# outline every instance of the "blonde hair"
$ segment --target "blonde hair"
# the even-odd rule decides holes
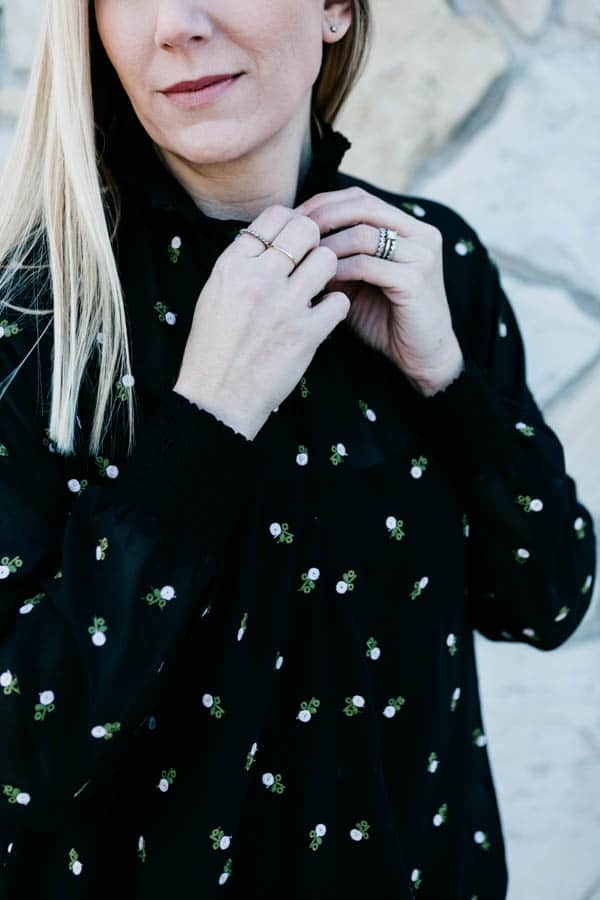
[[[129,341],[123,293],[113,247],[118,203],[95,138],[104,136],[99,108],[107,86],[100,81],[117,77],[99,45],[93,5],[85,0],[62,0],[47,4],[46,17],[14,139],[0,178],[0,316],[6,307],[24,315],[51,316],[37,343],[53,323],[53,358],[50,397],[49,436],[59,453],[73,454],[75,445],[75,423],[79,395],[89,360],[96,352],[99,364],[96,400],[88,450],[94,456],[99,453],[114,411],[113,385],[131,372]],[[325,47],[322,68],[313,90],[313,113],[332,125],[358,76],[366,54],[370,25],[369,0],[353,0],[354,25],[341,41]],[[134,388],[125,392],[130,454],[134,444]],[[0,400],[17,373],[24,361],[0,383]],[[52,295],[52,309],[37,309],[38,297]],[[93,54],[103,54],[102,66],[92,66]],[[34,298],[28,306],[16,304],[22,295]]]

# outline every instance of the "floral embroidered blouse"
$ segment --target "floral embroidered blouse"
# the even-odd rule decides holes
[[[132,347],[132,371],[114,385],[115,420],[100,456],[87,454],[96,370],[92,365],[79,400],[76,453],[59,455],[49,432],[51,317],[32,318],[4,307],[0,317],[0,379],[22,365],[0,402],[0,874],[8,898],[234,898],[504,900],[507,886],[505,850],[478,691],[473,630],[495,641],[518,641],[545,652],[562,645],[577,628],[590,604],[596,565],[593,523],[565,469],[563,450],[527,387],[522,337],[496,267],[474,229],[456,211],[430,199],[390,193],[338,170],[349,141],[329,127],[314,142],[314,158],[296,199],[357,184],[442,230],[445,276],[454,327],[466,357],[465,371],[447,389],[430,398],[419,396],[393,362],[363,344],[344,321],[323,342],[297,386],[251,441],[173,390],[198,295],[216,259],[245,222],[208,219],[162,165],[131,122],[132,138],[112,162],[123,205],[116,244]],[[120,415],[129,391],[136,398],[137,442],[129,457]]]

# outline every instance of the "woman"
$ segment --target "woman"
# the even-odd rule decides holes
[[[349,143],[331,124],[357,76],[367,43],[370,14],[367,0],[95,1],[50,2],[45,35],[1,192],[2,361],[0,575],[2,607],[2,869],[8,897],[239,897],[356,898],[364,896],[465,900],[505,898],[507,882],[504,847],[478,694],[472,632],[549,651],[567,641],[588,609],[595,572],[594,527],[564,467],[562,448],[527,389],[522,339],[494,264],[473,228],[456,212],[431,200],[392,194],[338,171]]]

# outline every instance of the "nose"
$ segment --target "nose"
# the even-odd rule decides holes
[[[203,8],[204,4],[200,3],[196,0],[159,0],[155,31],[155,45],[160,49],[171,51],[177,49],[186,49],[189,45],[209,39],[212,34],[213,26],[210,17]]]

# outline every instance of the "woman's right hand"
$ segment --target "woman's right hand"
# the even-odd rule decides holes
[[[327,294],[314,308],[310,303],[336,275],[338,260],[333,250],[320,246],[320,229],[314,221],[283,206],[272,206],[263,211],[250,226],[266,239],[279,245],[301,262],[293,272],[293,261],[273,247],[266,250],[258,239],[248,234],[239,235],[218,258],[197,302],[178,377],[173,389],[208,411],[251,441],[275,409],[290,394],[308,367],[319,345],[347,315],[350,308],[350,299],[341,292]]]

